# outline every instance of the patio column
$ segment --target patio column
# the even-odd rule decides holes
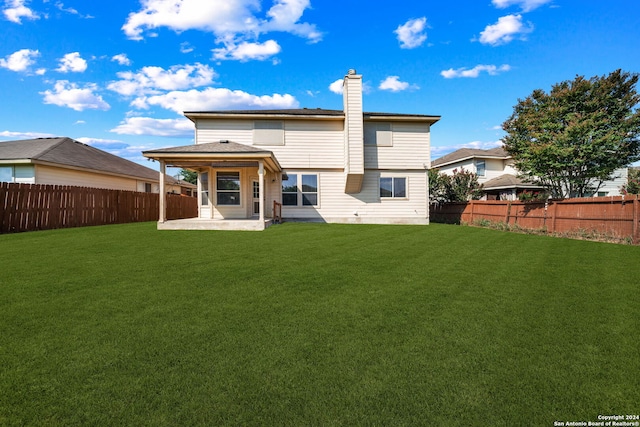
[[[264,223],[264,162],[259,160],[258,176],[259,174],[259,220]]]
[[[166,202],[165,179],[165,163],[163,160],[159,160],[160,165],[159,186],[159,222],[163,224],[166,220]]]

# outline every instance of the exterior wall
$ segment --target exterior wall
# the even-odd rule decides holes
[[[622,195],[621,191],[621,187],[628,183],[628,168],[623,168],[615,171],[613,174],[614,179],[604,182],[602,187],[593,196],[618,196]]]
[[[478,181],[481,183],[485,182],[494,178],[496,178],[506,173],[504,165],[504,160],[500,159],[485,159],[485,177],[479,177]]]
[[[199,218],[230,219],[244,219],[253,217],[253,181],[259,182],[258,167],[253,168],[229,168],[221,169],[209,168],[209,204],[205,206],[201,204],[201,199],[200,194],[198,197],[199,211]],[[240,176],[240,205],[217,205],[217,200],[216,173],[219,171],[232,172],[239,172]],[[264,185],[264,211],[265,217],[271,217],[273,214],[273,201],[281,202],[281,175],[272,173],[265,170]]]
[[[402,123],[391,123],[392,144],[389,146],[371,145],[367,144],[364,146],[365,166],[368,169],[410,169],[423,170],[429,166],[430,148],[430,127],[426,124]],[[374,123],[368,123],[369,126]]]
[[[461,169],[475,173],[476,169],[472,159],[467,160],[463,161],[453,164],[443,166],[438,168],[440,172],[445,174],[452,175],[454,170],[456,169],[460,170]]]
[[[342,121],[334,121],[284,120],[284,145],[271,145],[259,144],[266,150],[272,151],[283,168],[297,167],[316,168],[344,168],[344,125]],[[253,145],[253,120],[198,120],[196,124],[196,143],[204,143],[222,140],[228,140],[247,145]]]
[[[83,186],[87,187],[113,189],[119,190],[138,191],[138,184],[137,180],[97,173],[88,172],[42,165],[36,165],[36,183],[41,184],[64,185]],[[157,183],[156,185],[156,193],[157,191]]]
[[[364,159],[363,144],[364,138],[363,115],[362,90],[362,75],[349,74],[344,78],[343,99],[345,118],[345,130],[344,134],[345,148],[345,163],[344,167],[347,174],[364,174]]]
[[[308,206],[300,207],[282,206],[283,219],[298,219],[350,223],[407,223],[424,224],[428,223],[428,195],[427,175],[426,171],[405,171],[399,170],[387,171],[365,170],[362,191],[357,194],[344,194],[345,177],[343,171],[287,170],[287,173],[318,173],[318,206]],[[396,199],[381,199],[379,195],[379,181],[380,177],[406,177],[408,198]]]
[[[389,146],[363,146],[364,136],[358,141],[363,154],[362,188],[359,193],[347,194],[345,190],[348,176],[346,166],[350,151],[345,139],[345,122],[341,120],[284,120],[284,144],[279,143],[272,145],[262,143],[256,146],[272,151],[286,174],[316,174],[318,178],[318,206],[282,206],[282,215],[285,220],[304,220],[352,223],[397,223],[428,224],[428,189],[426,169],[429,165],[430,142],[429,125],[424,123],[396,122],[392,124],[393,143]],[[226,169],[240,172],[241,186],[241,206],[216,206],[216,169],[209,169],[210,206],[199,205],[200,218],[236,219],[250,218],[252,213],[252,181],[258,179],[257,168]],[[196,121],[196,144],[227,140],[253,146],[254,119],[201,119]],[[273,200],[282,201],[282,174],[265,173],[265,217],[272,217]],[[379,198],[381,177],[406,177],[407,198]]]

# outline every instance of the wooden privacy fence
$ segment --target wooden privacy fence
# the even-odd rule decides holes
[[[159,194],[72,186],[4,183],[0,181],[0,233],[100,225],[149,221],[157,221],[159,217]],[[167,194],[167,219],[179,219],[197,216],[197,198],[171,194]]]
[[[581,198],[558,200],[550,200],[546,202],[496,201],[473,201],[461,203],[447,203],[430,207],[430,218],[431,222],[452,223],[472,223],[484,220],[532,230],[543,230],[550,233],[580,233],[589,232],[619,239],[631,239],[634,244],[640,244],[640,201],[637,195],[591,198]]]

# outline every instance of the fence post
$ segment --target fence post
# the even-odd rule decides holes
[[[505,225],[507,225],[509,224],[509,219],[511,208],[511,202],[509,199],[507,202],[507,207],[505,217],[505,221],[504,219]]]
[[[473,224],[474,208],[474,200],[472,200],[469,202],[471,206],[470,213],[470,217],[469,224]]]
[[[640,223],[639,225],[640,219],[640,206],[639,195],[636,195],[633,201],[633,212],[632,243],[635,244],[640,244]]]
[[[552,211],[551,224],[551,230],[547,230],[548,233],[555,233],[556,229],[556,224],[557,210],[558,202],[551,199],[550,202],[551,203],[553,207]]]

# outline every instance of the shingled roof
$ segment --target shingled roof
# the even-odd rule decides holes
[[[159,177],[157,171],[85,144],[67,137],[56,137],[54,138],[41,138],[26,140],[0,141],[0,161],[5,160],[23,161],[27,160],[33,163],[45,163],[58,165],[64,167],[78,168],[141,179],[158,182]],[[183,184],[183,182],[167,176],[169,184]]]
[[[437,159],[432,162],[432,167],[437,167],[473,158],[487,158],[506,159],[511,156],[501,147],[485,150],[484,149],[462,148]]]
[[[483,184],[483,190],[494,190],[510,188],[524,188],[539,189],[544,187],[533,183],[528,183],[516,176],[511,174],[504,174],[494,178],[487,181]]]

